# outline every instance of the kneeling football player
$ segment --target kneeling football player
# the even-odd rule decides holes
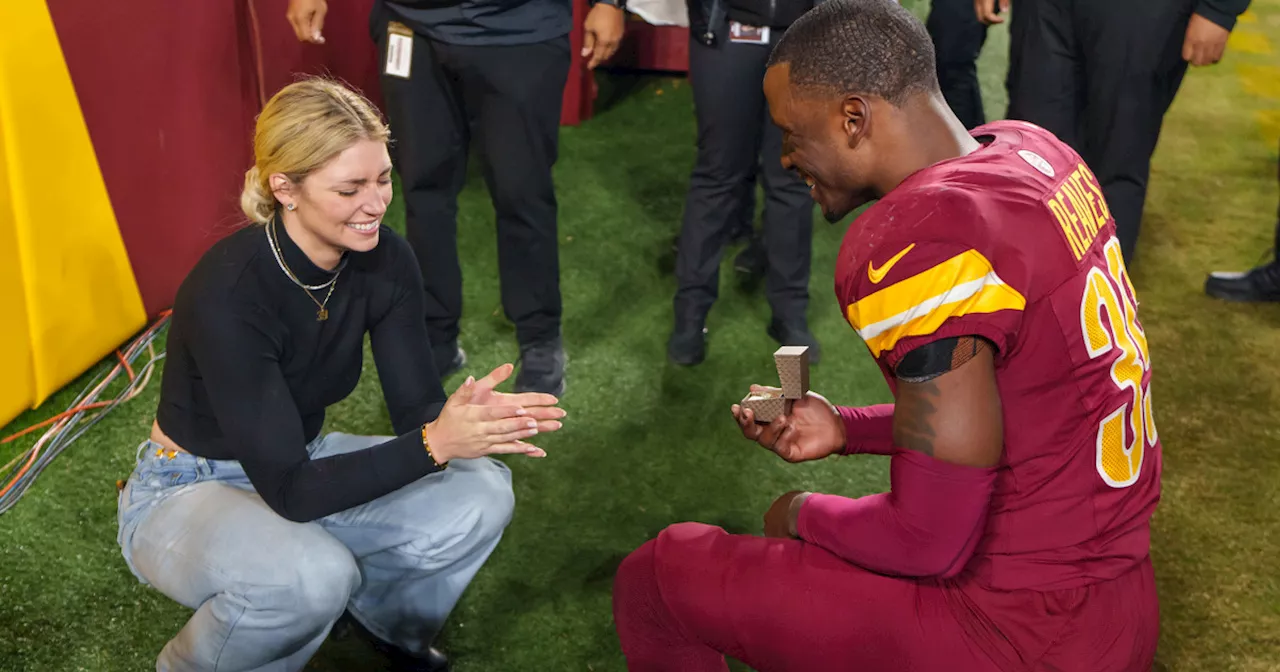
[[[772,54],[764,85],[772,117],[784,132],[783,165],[805,177],[829,222],[875,201],[849,228],[839,252],[835,284],[839,307],[884,374],[895,403],[861,408],[840,407],[812,392],[767,426],[739,406],[732,409],[743,434],[791,462],[862,453],[890,455],[891,491],[863,497],[794,491],[779,498],[765,515],[765,537],[728,534],[718,527],[689,523],[672,525],[628,556],[615,577],[613,614],[630,670],[723,671],[727,655],[765,671],[1012,670],[1149,671],[1158,638],[1158,604],[1149,552],[1149,521],[1160,493],[1161,451],[1151,410],[1149,352],[1110,213],[1097,178],[1072,149],[1038,126],[1001,121],[966,131],[939,93],[931,43],[920,21],[892,0],[828,0],[793,25]]]

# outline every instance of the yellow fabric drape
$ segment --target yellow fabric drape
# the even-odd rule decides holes
[[[52,394],[116,349],[146,323],[146,314],[47,5],[40,0],[0,1],[0,373],[0,425],[6,424],[24,410],[40,405]]]

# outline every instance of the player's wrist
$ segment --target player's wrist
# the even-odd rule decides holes
[[[836,412],[840,416],[843,439],[842,454],[851,455],[864,453],[886,455],[893,454],[892,440],[893,404],[878,404],[864,407],[836,406]]]
[[[832,405],[830,409],[835,420],[837,428],[837,445],[831,454],[843,454],[848,452],[848,447],[849,435],[843,415],[837,407]]]

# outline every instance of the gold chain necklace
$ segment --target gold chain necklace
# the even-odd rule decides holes
[[[336,280],[345,267],[346,258],[344,257],[333,277],[327,282],[313,287],[306,285],[300,281],[284,262],[282,253],[276,239],[274,220],[272,220],[266,231],[270,247],[277,262],[282,271],[289,277],[292,282],[302,288],[310,299],[317,305],[317,321],[324,321],[328,319],[327,303],[336,287]],[[323,302],[317,301],[311,291],[322,289],[327,285],[329,289]]]

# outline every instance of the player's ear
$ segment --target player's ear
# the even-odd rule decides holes
[[[871,107],[866,99],[858,95],[849,95],[842,100],[840,108],[842,131],[845,135],[849,148],[856,148],[866,135],[867,125],[871,112]]]

